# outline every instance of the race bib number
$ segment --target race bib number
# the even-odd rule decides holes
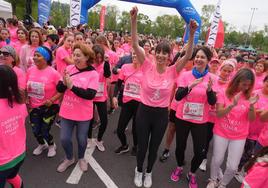
[[[45,86],[44,83],[39,82],[29,81],[27,84],[27,88],[28,96],[39,99],[43,99],[45,95],[45,91],[44,90]]]
[[[139,84],[133,83],[127,83],[125,86],[123,94],[125,96],[136,98],[140,98],[140,88],[141,88]]]
[[[188,119],[201,121],[203,120],[204,110],[204,104],[198,103],[193,103],[187,102],[184,104],[183,111],[183,119]]]
[[[96,94],[96,97],[100,97],[104,96],[104,83],[103,82],[99,82],[99,86]]]

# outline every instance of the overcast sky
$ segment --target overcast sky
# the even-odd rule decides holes
[[[225,21],[236,27],[239,30],[247,32],[252,12],[251,8],[259,8],[255,11],[253,19],[251,30],[258,30],[263,29],[265,24],[268,25],[268,0],[221,0],[222,4],[221,11],[224,22]],[[103,0],[99,3],[103,5],[109,5],[107,4],[113,5],[113,4],[119,7],[120,11],[126,10],[130,10],[132,6],[136,5],[139,9],[140,12],[145,14],[149,16],[151,20],[155,20],[158,15],[169,14],[178,14],[178,12],[174,9],[152,6],[141,4],[136,4],[114,0]],[[216,6],[218,0],[191,0],[192,4],[201,15],[201,9],[203,5],[209,4],[213,4]],[[69,3],[71,0],[59,0],[60,2]]]

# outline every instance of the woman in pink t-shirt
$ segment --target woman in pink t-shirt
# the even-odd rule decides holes
[[[74,42],[74,38],[73,34],[67,34],[63,39],[63,45],[59,47],[56,51],[56,55],[55,59],[56,63],[56,68],[58,72],[62,75],[64,74],[65,68],[69,65],[73,64],[73,61],[71,56],[73,43]]]
[[[220,91],[217,97],[218,99],[216,109],[217,116],[214,128],[213,153],[211,165],[210,181],[207,187],[212,188],[217,186],[222,187],[226,187],[234,176],[239,164],[241,157],[243,153],[245,142],[248,135],[249,129],[249,125],[250,121],[255,121],[256,115],[254,104],[258,101],[258,95],[252,96],[252,92],[254,85],[255,78],[253,73],[250,69],[244,68],[237,72],[230,82],[226,90],[224,91]],[[228,156],[226,169],[220,181],[221,182],[217,182],[220,167],[224,159],[225,154],[228,148]]]
[[[115,88],[114,96],[113,101],[115,107],[118,108],[118,100],[117,96],[119,91],[123,89],[122,100],[122,106],[118,122],[117,131],[117,135],[120,141],[121,146],[116,149],[114,153],[120,154],[125,153],[129,151],[129,147],[127,143],[127,139],[126,137],[125,130],[132,117],[133,120],[132,125],[133,145],[132,149],[131,154],[135,156],[137,151],[137,145],[136,122],[136,114],[138,107],[140,103],[140,98],[141,84],[143,76],[140,65],[137,61],[137,57],[135,53],[136,52],[132,52],[132,64],[124,64],[120,70],[119,74],[119,78]]]
[[[11,43],[10,38],[10,33],[8,29],[4,28],[0,30],[0,48],[1,48],[6,45],[9,45]]]
[[[26,77],[27,83],[27,94],[29,103],[30,113],[30,121],[33,133],[37,140],[38,144],[37,148],[34,148],[33,155],[40,155],[44,150],[48,149],[47,157],[54,157],[56,154],[56,146],[53,140],[53,136],[50,134],[50,130],[53,123],[59,110],[58,100],[61,94],[57,93],[56,88],[57,83],[60,79],[60,75],[55,69],[51,67],[52,57],[52,53],[46,46],[41,46],[36,49],[33,59],[35,66],[28,69]]]
[[[194,65],[193,70],[182,73],[179,78],[177,91],[175,96],[175,100],[179,101],[176,110],[176,116],[175,120],[176,130],[176,152],[177,166],[171,175],[171,180],[175,181],[179,181],[182,175],[184,160],[184,153],[186,148],[188,135],[191,132],[194,148],[194,155],[191,164],[191,169],[187,176],[189,183],[189,187],[198,187],[195,173],[204,158],[208,127],[207,125],[210,107],[216,104],[216,88],[214,83],[216,83],[217,77],[209,72],[208,64],[213,55],[211,51],[208,47],[202,46],[197,49],[194,61]]]
[[[4,64],[10,66],[15,72],[17,76],[18,80],[18,85],[21,91],[25,94],[26,84],[26,76],[23,70],[20,69],[17,65],[18,65],[17,60],[18,58],[15,49],[11,46],[7,46],[9,45],[2,47],[0,51],[0,64]]]
[[[156,48],[155,63],[148,61],[143,48],[139,46],[138,42],[137,25],[137,15],[138,11],[137,7],[133,7],[130,13],[131,21],[132,47],[137,56],[137,60],[141,65],[141,70],[143,73],[143,80],[141,83],[141,103],[138,109],[136,119],[136,126],[138,142],[137,161],[137,165],[135,172],[134,182],[137,187],[145,186],[143,187],[152,187],[152,169],[157,157],[157,152],[162,139],[163,138],[168,121],[168,111],[172,90],[177,74],[181,71],[192,55],[193,47],[193,40],[195,31],[198,27],[196,22],[192,20],[190,22],[190,36],[187,50],[185,56],[180,59],[172,66],[168,67],[171,50],[170,45],[166,42],[159,43]],[[150,146],[148,157],[147,169],[145,173],[145,177],[144,182],[142,182],[143,174],[143,165],[149,144]]]
[[[257,153],[255,157],[250,160],[245,166],[245,170],[247,173],[247,174],[244,179],[241,188],[263,188],[268,186],[268,180],[267,176],[268,172],[268,147],[266,146]]]
[[[26,72],[27,72],[28,68],[32,67],[34,65],[33,58],[35,51],[38,46],[42,46],[43,45],[42,36],[40,31],[36,29],[31,29],[29,32],[29,41],[27,45],[22,46],[19,57],[20,57],[20,68]]]
[[[254,66],[255,74],[255,81],[254,90],[262,89],[263,84],[263,80],[267,74],[266,73],[267,68],[268,70],[268,65],[266,60],[265,59],[262,59],[258,60]]]
[[[224,90],[226,89],[230,80],[231,76],[233,73],[235,69],[235,64],[234,62],[229,60],[224,60],[219,69],[217,80],[215,84],[216,87],[219,91],[220,89]],[[212,105],[214,106],[210,106],[208,121],[208,128],[207,137],[206,148],[205,159],[204,159],[199,167],[202,171],[206,171],[207,161],[207,155],[209,148],[210,142],[213,137],[213,130],[216,119],[216,105]]]
[[[88,134],[89,142],[90,144],[94,143],[101,152],[105,151],[105,147],[104,147],[102,139],[106,129],[108,121],[107,112],[107,101],[108,97],[107,90],[107,80],[111,75],[110,65],[108,61],[108,57],[105,61],[104,53],[105,55],[104,49],[99,45],[94,45],[92,49],[94,51],[95,55],[95,60],[93,66],[95,68],[99,75],[99,83],[97,92],[95,98],[93,99],[94,103],[94,106],[96,106],[100,120],[100,125],[98,133],[97,139],[92,139],[92,133],[93,125],[94,121],[92,121],[91,120]]]
[[[25,104],[23,104],[23,96],[20,94],[18,86],[17,77],[14,71],[8,66],[4,65],[0,65],[0,105],[1,109],[0,118],[0,179],[0,186],[1,188],[5,187],[5,183],[8,182],[12,187],[17,188],[23,187],[22,180],[18,174],[18,172],[25,158],[26,154],[26,135],[25,122],[27,115],[27,109]]]
[[[65,152],[66,156],[65,160],[57,167],[57,172],[63,172],[70,166],[75,163],[75,159],[73,153],[72,134],[75,127],[76,127],[76,136],[78,144],[78,162],[79,166],[82,171],[87,171],[88,167],[87,162],[84,158],[85,151],[87,146],[87,136],[89,128],[90,121],[93,117],[93,100],[97,92],[99,83],[99,77],[97,72],[92,65],[94,62],[95,56],[94,52],[90,49],[84,44],[75,44],[73,48],[73,59],[75,63],[74,65],[70,65],[66,67],[62,80],[58,83],[57,87],[57,91],[64,94],[60,109],[61,125],[60,137],[61,143]]]
[[[124,51],[120,46],[120,41],[117,39],[116,38],[113,42],[113,44],[115,49],[116,55],[117,53],[118,58],[120,58],[124,56]]]
[[[17,31],[17,35],[18,39],[14,44],[13,42],[13,46],[16,50],[17,54],[21,54],[20,53],[22,46],[26,45],[27,44],[28,36],[28,32],[27,30],[23,28],[19,28]]]
[[[18,39],[17,35],[16,31],[17,33],[18,25],[18,20],[13,18],[9,18],[5,21],[7,21],[7,27],[10,33],[10,39],[12,43],[16,43]]]

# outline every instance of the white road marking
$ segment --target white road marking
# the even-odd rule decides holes
[[[92,157],[92,153],[94,152],[95,148],[96,147],[92,147],[88,149],[86,149],[85,155],[85,159],[96,173],[103,182],[107,188],[118,188],[118,187],[112,180],[108,175],[101,167],[96,160]],[[83,173],[80,169],[78,162],[67,180],[66,179],[66,183],[73,184],[78,184],[80,180]]]
[[[80,180],[83,173],[80,169],[79,165],[77,164],[79,163],[77,163],[71,174],[66,181],[66,183],[73,184],[78,184]],[[85,156],[85,158],[88,162],[88,160],[91,156],[95,149],[95,147],[90,147],[92,148],[86,149]]]

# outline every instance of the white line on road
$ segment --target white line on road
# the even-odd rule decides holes
[[[66,181],[66,183],[73,184],[78,184],[80,180],[83,173],[80,169],[79,165],[77,164],[79,163],[77,163],[71,174]],[[86,149],[85,156],[85,158],[88,162],[88,160],[91,156],[95,149],[95,147],[90,147],[92,148]]]
[[[93,151],[94,153],[95,147],[90,147],[92,148],[86,149],[85,156],[85,160],[89,163],[92,168],[103,182],[108,188],[118,188],[118,187],[112,180],[108,175],[101,167],[96,160],[92,157],[92,155]],[[83,173],[80,169],[78,162],[66,182],[66,183],[73,184],[78,184],[80,180]]]

